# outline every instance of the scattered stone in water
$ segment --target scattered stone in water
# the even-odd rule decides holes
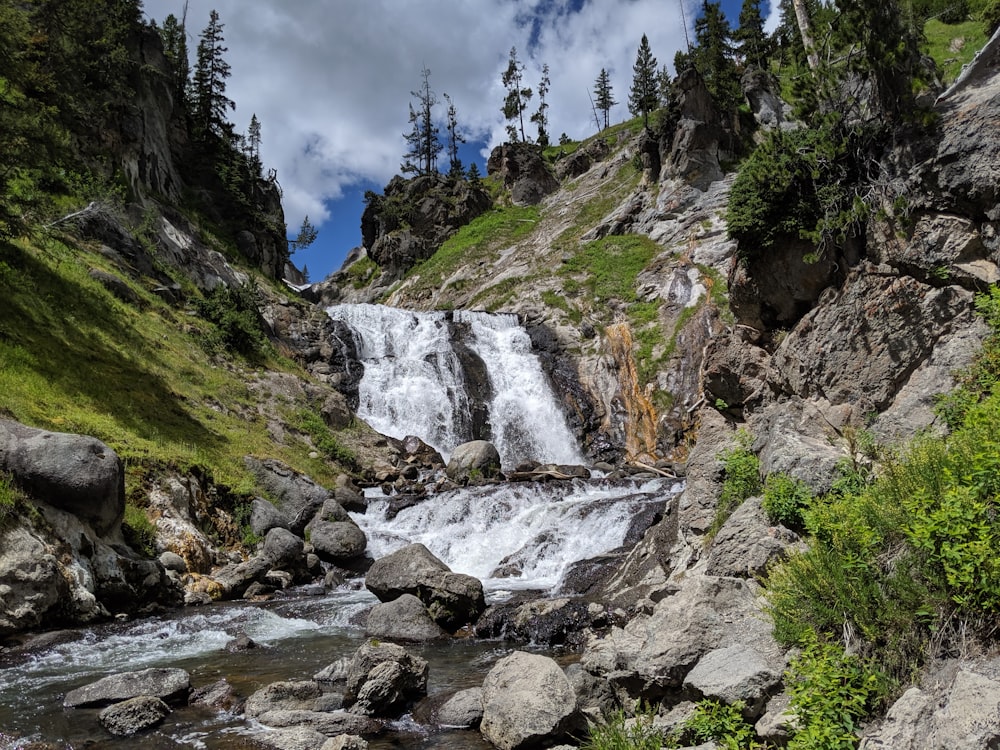
[[[226,644],[226,650],[231,653],[236,652],[240,652],[258,648],[261,646],[246,634],[242,633]]]
[[[98,718],[102,726],[113,735],[128,737],[151,728],[161,723],[170,712],[170,708],[161,699],[150,696],[140,696],[110,706],[101,711]]]
[[[190,678],[188,673],[182,669],[155,668],[112,675],[66,693],[63,705],[70,708],[99,707],[141,696],[154,696],[171,703],[186,703],[190,690]]]

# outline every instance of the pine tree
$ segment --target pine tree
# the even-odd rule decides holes
[[[173,81],[173,92],[176,106],[186,111],[186,103],[187,89],[189,85],[190,69],[186,36],[186,4],[184,17],[180,21],[172,14],[167,16],[160,30],[160,34],[164,49],[164,54],[171,68]]]
[[[262,170],[262,163],[260,153],[260,149],[262,138],[260,123],[255,113],[252,116],[245,139],[245,152],[249,169],[253,177],[260,177]]]
[[[547,111],[548,105],[545,98],[550,88],[549,69],[548,64],[543,64],[542,71],[542,76],[538,86],[539,108],[529,119],[537,125],[538,138],[537,143],[544,148],[549,145],[549,138],[547,130],[548,122]]]
[[[293,253],[306,248],[312,244],[318,238],[318,231],[310,221],[307,214],[303,220],[297,235],[295,239],[289,242],[291,252]]]
[[[597,110],[602,113],[603,129],[609,128],[610,109],[618,103],[613,97],[613,93],[608,71],[604,68],[602,68],[596,80],[594,90],[594,103]]]
[[[703,0],[702,12],[695,23],[696,46],[692,53],[695,66],[705,82],[717,105],[724,109],[734,108],[742,96],[739,79],[734,60],[730,26],[721,8],[721,3]]]
[[[502,76],[502,82],[506,89],[507,93],[502,110],[506,119],[508,120],[507,131],[509,137],[512,142],[518,142],[520,134],[520,140],[525,141],[524,120],[523,114],[533,94],[532,88],[522,87],[525,65],[518,60],[516,47],[512,47],[510,51],[508,66]],[[516,119],[518,124],[513,123]]]
[[[643,116],[644,128],[649,129],[648,115],[656,109],[658,103],[657,80],[657,62],[651,51],[647,36],[643,34],[637,53],[636,61],[633,67],[634,76],[629,95],[629,110],[633,116]]]
[[[474,185],[480,185],[481,176],[477,164],[474,162],[470,164],[467,173],[467,178],[470,183]]]
[[[744,0],[739,17],[739,25],[732,38],[740,44],[740,51],[747,66],[766,70],[769,54],[769,47],[766,35],[764,31],[764,21],[760,11],[760,0]]]
[[[222,55],[229,50],[224,46],[223,27],[217,11],[212,9],[208,26],[202,32],[197,49],[197,61],[192,83],[191,99],[193,108],[195,137],[203,141],[213,137],[229,141],[232,137],[232,126],[227,119],[227,111],[235,109],[235,103],[226,96],[226,80],[231,76],[231,68]]]
[[[429,84],[430,70],[424,67],[421,74],[423,83],[417,91],[411,91],[411,95],[417,98],[417,109],[410,103],[409,112],[410,132],[404,135],[408,148],[401,166],[402,173],[415,173],[419,175],[426,175],[436,170],[437,158],[442,149],[438,128],[433,121],[433,107],[438,101]]]
[[[447,135],[447,151],[449,159],[449,169],[448,176],[458,180],[464,176],[464,168],[458,153],[460,144],[467,142],[465,138],[458,129],[456,108],[450,96],[445,92],[444,97],[448,104],[446,129]]]

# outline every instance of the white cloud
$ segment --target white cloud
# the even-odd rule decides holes
[[[646,32],[655,56],[672,67],[673,53],[685,43],[678,2],[686,2],[687,22],[691,24],[697,4],[689,0],[423,0],[414,3],[401,0],[299,0],[293,3],[277,0],[193,0],[188,10],[189,45],[193,54],[212,6],[220,13],[232,74],[226,92],[238,105],[232,119],[242,132],[255,112],[262,123],[264,164],[277,169],[289,226],[297,226],[306,213],[320,226],[329,215],[324,205],[364,179],[383,185],[399,169],[411,92],[419,86],[422,66],[431,70],[430,85],[440,98],[447,91],[455,102],[461,126],[492,145],[504,139],[501,75],[512,45],[528,67],[527,84],[536,89],[542,63],[550,64],[549,131],[555,139],[562,131],[577,139],[594,131],[589,93],[602,66],[609,70],[618,105],[613,114],[617,121],[628,117],[626,103],[637,45]],[[180,16],[183,0],[144,0],[146,15],[161,21],[170,13]]]

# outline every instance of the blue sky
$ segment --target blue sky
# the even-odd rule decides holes
[[[526,83],[536,89],[545,62],[550,67],[549,131],[555,139],[562,132],[577,140],[595,133],[589,93],[602,66],[608,70],[617,104],[611,114],[614,122],[629,118],[626,103],[637,46],[644,32],[658,61],[671,67],[675,51],[684,45],[681,2],[690,35],[701,0],[296,0],[189,0],[187,25],[192,53],[212,7],[220,13],[231,71],[226,94],[237,103],[231,119],[242,133],[255,113],[262,124],[262,155],[266,168],[276,168],[289,232],[294,235],[306,214],[320,232],[315,244],[292,257],[298,267],[306,266],[314,282],[339,268],[350,249],[360,244],[360,220],[365,189],[380,190],[397,171],[405,149],[403,134],[408,128],[408,107],[424,66],[431,70],[430,85],[441,101],[447,92],[455,103],[459,124],[469,142],[460,155],[467,166],[474,159],[484,174],[488,151],[506,138],[501,110],[504,93],[500,78],[513,45],[526,66]],[[146,15],[161,22],[168,14],[182,15],[184,0],[144,0]],[[742,0],[723,0],[723,8],[735,26]]]

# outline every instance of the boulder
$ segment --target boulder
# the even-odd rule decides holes
[[[114,704],[102,710],[97,718],[103,727],[113,735],[128,737],[153,727],[162,722],[170,712],[170,708],[159,698],[148,696],[141,696]]]
[[[512,202],[517,205],[534,205],[540,203],[543,198],[559,188],[559,183],[552,174],[544,160],[541,146],[524,142],[506,143],[493,149],[487,163],[487,173],[498,178],[506,189],[510,189]]]
[[[447,630],[452,631],[467,623],[475,621],[485,608],[485,598],[481,581],[471,576],[454,573],[422,544],[416,542],[376,561],[369,570],[365,579],[365,586],[383,602],[391,601],[406,593],[413,594],[426,605],[432,619]]]
[[[453,450],[446,469],[447,476],[455,482],[471,481],[497,477],[501,468],[501,461],[498,451],[491,443],[481,440],[475,440],[461,444]]]
[[[188,701],[192,705],[203,705],[222,712],[237,713],[241,710],[243,702],[231,684],[223,677],[214,682],[193,690]]]
[[[253,582],[262,581],[274,569],[299,567],[303,561],[304,543],[302,539],[284,528],[274,528],[268,531],[259,554],[243,562],[228,565],[215,574],[214,578],[222,588],[222,594],[226,597],[232,598],[243,596]]]
[[[716,649],[736,645],[754,649],[765,658],[777,662],[783,658],[781,649],[774,640],[770,622],[759,607],[756,583],[742,579],[691,574],[686,577],[680,590],[660,600],[649,614],[639,614],[622,628],[614,627],[605,637],[593,637],[581,658],[583,669],[607,680],[633,697],[656,700],[681,687],[687,674],[705,654]]]
[[[287,528],[299,535],[303,533],[305,526],[330,495],[329,491],[316,483],[308,477],[298,473],[279,461],[272,459],[261,460],[248,455],[243,461],[269,497],[274,499],[274,503],[286,521]]]
[[[294,728],[278,729],[254,734],[253,739],[254,746],[270,750],[318,750],[327,740],[327,736],[307,727],[292,727]]]
[[[315,708],[317,699],[321,697],[321,691],[317,683],[311,680],[305,681],[282,681],[271,683],[253,693],[246,701],[244,712],[248,718],[257,718],[271,711],[302,710],[311,711]]]
[[[310,542],[319,556],[333,562],[356,558],[363,554],[367,545],[367,539],[364,533],[336,500],[331,498],[325,501],[321,509],[306,527]]]
[[[783,526],[770,525],[761,506],[761,497],[752,497],[747,499],[732,513],[712,541],[706,571],[710,575],[756,578],[764,574],[772,563],[784,558],[799,539],[798,535]]]
[[[58,560],[40,539],[23,527],[14,527],[0,533],[0,636],[42,625],[47,615],[63,606],[69,596],[70,587],[60,568]]]
[[[464,727],[475,728],[480,725],[483,714],[483,693],[482,688],[474,687],[459,691],[445,700],[437,709],[436,714],[437,723],[442,726],[449,727]]]
[[[398,717],[410,706],[427,693],[428,664],[424,659],[412,655],[397,644],[370,642],[360,647],[353,656],[348,674],[343,701],[354,712],[371,716]]]
[[[9,472],[32,497],[69,512],[92,525],[98,535],[106,535],[118,527],[124,515],[125,501],[124,470],[121,460],[107,445],[93,437],[35,429],[14,421],[0,419],[0,470]]]
[[[447,633],[432,619],[423,603],[417,597],[410,594],[404,594],[395,600],[375,605],[369,613],[366,621],[365,632],[369,637],[383,640],[420,642],[447,637]]]
[[[189,675],[185,670],[170,668],[152,668],[144,670],[110,675],[95,682],[70,691],[64,697],[63,706],[71,708],[100,707],[142,696],[152,696],[173,704],[182,704],[187,702],[191,688]]]
[[[250,515],[249,524],[253,533],[259,536],[264,536],[273,528],[283,528],[288,529],[289,522],[285,515],[271,502],[263,498],[255,497],[250,504]]]
[[[1000,744],[1000,660],[995,658],[987,661],[959,663],[951,663],[941,670],[933,684],[925,687],[910,687],[889,710],[884,720],[874,723],[864,733],[860,746],[861,750],[875,750],[881,748],[896,750],[966,750],[996,747]]]
[[[764,658],[752,649],[737,645],[711,651],[703,656],[685,678],[683,687],[698,697],[711,699],[731,705],[741,701],[744,706],[744,717],[752,722],[760,717],[768,697],[780,686],[784,663]]]
[[[328,739],[321,747],[320,750],[366,750],[369,746],[367,742],[361,737],[354,735],[345,734]]]
[[[342,710],[329,711],[325,710],[286,709],[268,711],[258,716],[257,721],[266,726],[276,728],[303,727],[316,731],[328,737],[343,734],[353,734],[372,735],[378,733],[381,727],[378,722],[370,718]]]
[[[517,651],[497,662],[483,682],[483,715],[480,730],[485,739],[501,750],[511,750],[550,746],[576,727],[576,696],[566,676],[555,661],[545,656]]]

